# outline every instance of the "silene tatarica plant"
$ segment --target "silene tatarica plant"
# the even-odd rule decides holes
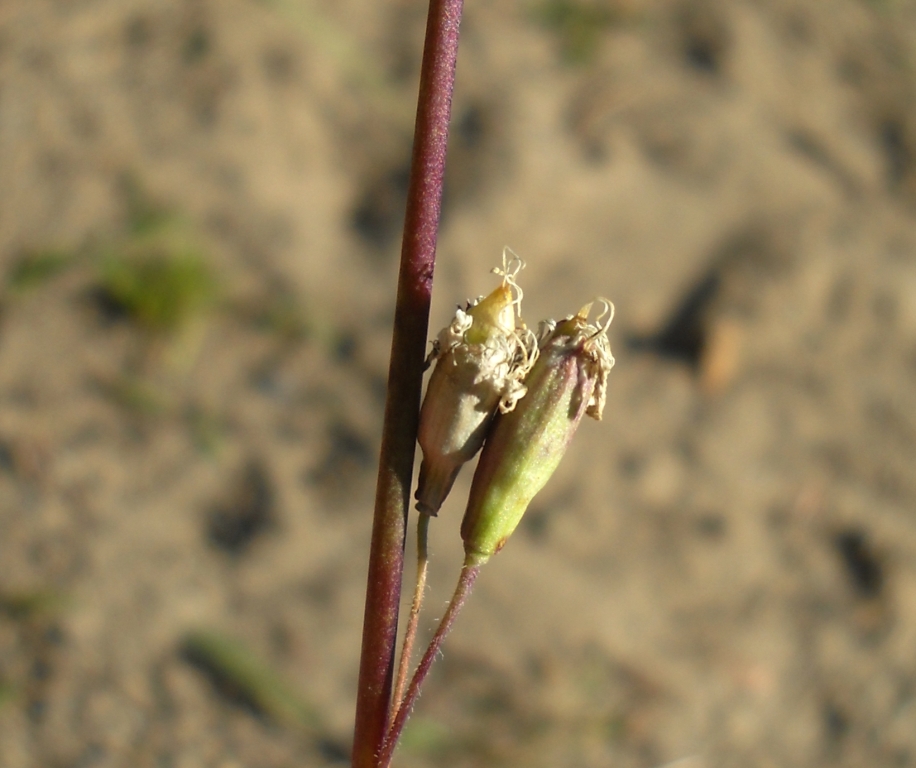
[[[519,309],[521,294],[515,279],[522,265],[515,257],[507,266],[504,254],[501,285],[488,296],[459,310],[451,324],[439,334],[430,358],[436,362],[421,411],[419,441],[424,455],[418,490],[418,565],[416,590],[401,655],[389,729],[380,758],[381,767],[388,766],[396,744],[417,695],[442,642],[471,589],[481,566],[504,546],[532,500],[554,473],[584,415],[600,421],[605,403],[607,376],[614,363],[607,334],[613,315],[613,304],[601,298],[562,320],[542,322],[537,341],[522,323]],[[473,479],[461,528],[465,559],[454,595],[405,693],[406,679],[426,575],[426,534],[430,516],[436,514],[463,464],[482,447],[482,452]],[[589,323],[589,316],[596,302],[601,308],[596,320]]]

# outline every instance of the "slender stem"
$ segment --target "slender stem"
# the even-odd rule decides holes
[[[430,516],[420,511],[418,518],[417,527],[417,574],[410,614],[403,641],[392,702],[393,706],[390,719],[392,724],[401,705],[407,679],[418,623],[426,586],[428,565],[428,532]]]
[[[376,768],[387,728],[394,663],[407,517],[416,438],[442,188],[461,14],[463,0],[431,0],[420,80],[416,126],[402,248],[369,563],[352,760],[352,768]]]
[[[406,695],[398,711],[385,739],[380,757],[379,768],[389,768],[394,750],[422,686],[444,639],[448,633],[472,589],[480,570],[481,564],[470,564],[466,562],[462,568],[454,594],[440,623],[412,679]]]

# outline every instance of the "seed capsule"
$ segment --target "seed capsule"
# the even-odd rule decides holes
[[[522,381],[538,355],[534,336],[523,327],[517,331],[515,323],[515,308],[520,302],[521,293],[513,279],[522,266],[520,259],[506,265],[504,256],[503,282],[490,295],[468,305],[465,310],[458,309],[452,323],[440,332],[429,359],[436,361],[421,410],[418,438],[423,454],[417,493],[417,510],[435,516],[449,492],[462,465],[475,455],[482,445],[495,411],[510,412],[527,391]]]
[[[601,299],[611,317],[605,324],[590,325],[587,320],[591,304],[559,323],[548,323],[540,347],[539,357],[524,382],[528,391],[515,410],[497,417],[483,450],[473,480],[461,530],[468,564],[482,564],[501,549],[520,521],[530,502],[556,469],[581,419],[586,414],[600,421],[605,401],[607,375],[614,363],[606,332],[613,315],[613,306]]]

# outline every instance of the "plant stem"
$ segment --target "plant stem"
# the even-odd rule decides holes
[[[431,0],[420,80],[416,126],[401,256],[383,431],[369,561],[352,762],[353,768],[376,768],[387,728],[396,643],[405,536],[416,438],[444,170],[458,43],[458,36],[463,0]]]
[[[406,695],[397,713],[386,738],[380,756],[379,768],[389,768],[394,750],[424,681],[445,637],[446,637],[472,589],[481,568],[481,564],[470,564],[466,562],[462,568],[454,594],[440,623],[412,679]]]
[[[391,720],[392,724],[401,704],[405,688],[422,604],[426,585],[428,565],[428,532],[430,516],[420,511],[417,526],[417,576],[408,624],[406,628],[400,657],[392,702]]]

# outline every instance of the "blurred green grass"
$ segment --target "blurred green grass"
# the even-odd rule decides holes
[[[553,35],[559,47],[561,57],[564,62],[574,65],[585,65],[591,63],[597,54],[602,38],[607,31],[624,20],[624,14],[616,5],[605,0],[544,0],[533,9],[533,17],[538,24]]]

